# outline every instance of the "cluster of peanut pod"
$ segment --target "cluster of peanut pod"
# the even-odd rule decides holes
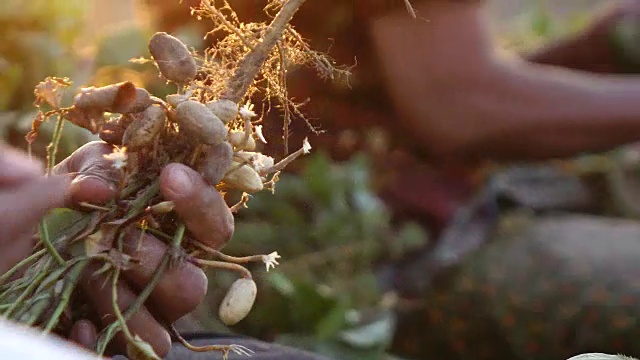
[[[206,102],[194,97],[190,85],[197,76],[196,62],[187,47],[177,38],[163,32],[154,34],[149,43],[149,50],[162,77],[178,86],[179,93],[166,96],[164,100],[151,95],[147,90],[126,82],[100,87],[83,88],[75,97],[73,106],[65,111],[64,118],[97,134],[106,142],[114,145],[114,153],[104,156],[112,162],[113,167],[124,173],[123,188],[139,179],[153,179],[165,164],[176,161],[190,165],[211,185],[222,191],[236,191],[242,193],[242,200],[231,208],[234,212],[246,204],[251,194],[267,189],[273,190],[278,172],[300,155],[308,153],[311,148],[306,138],[300,149],[277,163],[270,157],[256,151],[258,141],[266,143],[260,126],[252,124],[251,118],[256,117],[251,104],[241,105],[227,99],[217,99]],[[248,276],[243,276],[231,286],[219,308],[219,317],[227,325],[237,324],[249,313],[255,300],[257,289],[255,282]],[[277,264],[278,253],[242,258],[265,262],[267,270]],[[168,201],[144,204],[157,213],[171,213],[172,207]],[[105,114],[120,114],[116,117],[105,117]],[[233,257],[224,255],[226,260],[233,262]]]

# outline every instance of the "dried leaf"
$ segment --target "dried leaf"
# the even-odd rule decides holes
[[[67,78],[48,77],[37,85],[34,90],[34,94],[36,97],[36,106],[38,106],[44,102],[55,109],[59,110],[63,94],[62,90],[70,86],[73,83]]]
[[[30,131],[26,134],[25,139],[29,144],[31,144],[36,140],[38,133],[39,128],[44,121],[46,120],[43,113],[39,110],[32,122],[32,127]]]
[[[93,257],[101,253],[107,252],[111,249],[112,243],[103,241],[105,237],[102,231],[100,230],[90,235],[85,239],[84,244],[85,256]]]
[[[86,129],[92,132],[93,134],[97,134],[100,130],[105,122],[104,112],[102,110],[94,108],[88,108],[80,109],[74,107],[64,115],[65,118],[76,125]]]

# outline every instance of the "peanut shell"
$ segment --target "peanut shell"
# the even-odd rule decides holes
[[[206,103],[207,108],[211,111],[226,124],[236,119],[239,112],[238,105],[232,101],[227,99],[220,99]]]
[[[125,128],[121,126],[117,120],[113,120],[103,124],[99,133],[99,137],[104,141],[110,144],[118,146],[122,145],[122,142],[125,131]]]
[[[152,145],[164,126],[166,117],[163,107],[159,105],[152,105],[141,113],[134,115],[135,119],[127,128],[124,134],[122,142],[129,150],[136,150],[147,146]]]
[[[231,145],[227,142],[223,142],[219,144],[206,147],[202,155],[196,165],[196,169],[209,184],[214,185],[218,184],[223,178],[228,168],[231,166],[232,162],[233,150]]]
[[[187,135],[196,139],[201,143],[208,145],[215,145],[225,141],[228,131],[223,122],[219,119],[201,103],[194,100],[187,100],[177,105],[175,117],[181,132],[184,131]]]
[[[140,112],[152,104],[149,93],[144,89],[140,88],[136,88],[134,84],[130,82],[122,82],[102,87],[95,87],[83,88],[79,94],[75,96],[74,103],[75,107],[79,109],[96,109],[102,111],[118,113]]]
[[[159,70],[166,79],[179,84],[185,84],[191,81],[195,78],[197,72],[196,63],[193,57],[184,43],[178,39],[164,32],[158,32],[151,37],[148,47],[150,52],[157,64]]]
[[[259,175],[251,166],[234,161],[233,161],[226,174],[223,179],[224,183],[231,188],[248,193],[255,193],[263,190],[264,186],[262,180]]]
[[[240,150],[246,150],[250,151],[255,150],[256,144],[255,140],[251,135],[248,139],[247,142],[243,144],[245,135],[245,132],[239,131],[233,131],[228,134],[228,141],[235,147]]]
[[[257,293],[257,287],[255,282],[251,279],[242,278],[235,281],[231,286],[221,303],[219,309],[219,318],[224,324],[229,326],[237,324],[247,316],[251,310],[255,301]]]

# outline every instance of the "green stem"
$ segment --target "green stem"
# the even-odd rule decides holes
[[[147,207],[149,202],[157,195],[160,189],[160,185],[159,180],[155,180],[154,182],[149,185],[135,201],[132,205],[132,207],[126,216],[129,217],[143,211]]]
[[[139,311],[140,307],[145,303],[161,278],[170,262],[173,253],[173,249],[180,248],[184,235],[186,229],[184,224],[180,224],[177,229],[172,241],[172,249],[168,249],[165,253],[160,263],[148,284],[139,295],[135,302],[121,315],[124,322],[120,321],[110,324],[103,332],[98,342],[98,345],[96,351],[101,356],[106,350],[107,345],[111,342],[112,338],[117,334],[117,330],[120,323],[126,324],[126,320],[130,319],[132,315]]]
[[[36,276],[36,278],[29,285],[21,295],[15,300],[13,304],[3,315],[5,318],[9,318],[17,308],[19,305],[23,305],[23,301],[29,296],[30,296],[32,291],[44,280],[47,275],[47,271],[45,270]]]
[[[39,297],[36,302],[34,302],[29,310],[30,313],[29,318],[25,319],[24,324],[27,326],[32,326],[38,321],[40,317],[45,311],[48,308],[49,302],[45,300],[49,299],[51,295],[46,294]]]
[[[55,128],[52,136],[52,140],[47,148],[47,159],[48,163],[47,170],[47,174],[51,172],[51,171],[55,165],[55,161],[59,145],[61,139],[62,131],[64,123],[64,118],[58,114]]]
[[[9,279],[20,269],[26,265],[30,263],[38,260],[46,251],[46,249],[41,249],[18,263],[12,268],[8,271],[0,276],[0,284],[3,284]]]
[[[28,300],[26,300],[20,310],[13,315],[13,318],[18,321],[23,322],[25,314],[31,313],[27,320],[30,320],[35,317],[34,321],[37,321],[41,313],[45,311],[49,304],[48,300],[53,297],[53,289],[49,289],[46,293],[36,296],[32,295]]]
[[[159,237],[165,240],[172,241],[173,238],[169,235],[161,231],[150,227],[146,227],[145,231],[149,232],[150,233],[155,236]]]
[[[45,219],[43,217],[40,221],[40,240],[41,242],[56,261],[60,265],[64,265],[65,263],[64,259],[60,255],[51,242],[49,236],[48,228],[47,228]]]
[[[16,293],[21,290],[25,289],[31,282],[25,280],[24,278],[20,278],[9,283],[5,286],[3,286],[3,291],[0,295],[0,303],[5,303],[5,300],[11,295]]]
[[[60,317],[67,306],[70,300],[72,293],[79,281],[82,273],[89,261],[83,261],[74,265],[67,276],[61,296],[61,299],[44,329],[45,334],[49,333],[58,323]]]
[[[118,281],[120,274],[120,268],[116,267],[114,271],[112,285],[112,300],[114,313],[121,328],[126,337],[129,342],[133,342],[134,339],[127,325],[124,317],[119,308],[117,300],[118,298],[117,291],[117,287]]]
[[[181,246],[182,240],[183,240],[186,228],[184,224],[179,224],[173,239],[172,244],[174,248],[178,248]]]

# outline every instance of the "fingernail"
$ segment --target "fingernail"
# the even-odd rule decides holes
[[[172,170],[169,177],[168,190],[174,193],[175,196],[180,197],[190,193],[193,186],[193,182],[191,177],[189,173],[185,169],[180,167],[177,167]]]
[[[69,335],[70,339],[80,345],[88,349],[92,348],[95,344],[96,338],[97,336],[95,327],[92,323],[87,320],[81,320],[76,322],[72,328]]]

